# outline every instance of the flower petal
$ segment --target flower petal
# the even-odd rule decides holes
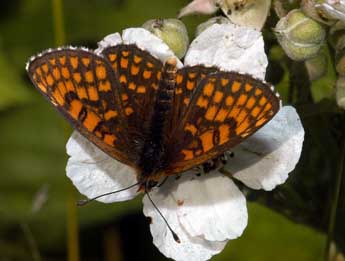
[[[191,65],[204,64],[208,66],[217,66],[221,69],[227,71],[235,71],[250,74],[259,79],[264,79],[268,61],[264,49],[264,41],[261,33],[253,29],[241,26],[237,26],[232,24],[214,24],[200,34],[191,44],[185,58],[185,65]]]
[[[103,50],[104,49],[110,46],[114,46],[122,43],[123,42],[120,34],[118,33],[114,33],[109,35],[108,35],[105,37],[99,42],[98,43],[98,48],[94,51],[98,54],[100,54]]]
[[[236,9],[235,1],[220,1],[220,7],[225,15],[229,18],[232,23],[244,26],[251,27],[255,28],[257,30],[261,30],[265,22],[270,10],[271,4],[271,0],[258,0],[254,1],[243,1],[244,3],[242,7]]]
[[[147,51],[152,55],[158,58],[164,63],[167,59],[171,57],[175,57],[177,61],[177,66],[182,67],[183,65],[166,43],[162,40],[147,30],[142,28],[128,28],[123,31],[122,37],[125,44],[135,44],[139,47]]]
[[[89,198],[92,198],[99,195],[124,188],[136,183],[137,181],[135,171],[131,168],[117,161],[109,156],[99,149],[76,131],[74,131],[66,146],[67,153],[70,157],[66,167],[66,173],[80,192]],[[137,186],[124,191],[99,198],[98,201],[106,203],[129,200],[136,196],[138,187]]]
[[[172,194],[168,195],[155,192],[150,193],[152,199],[160,210],[167,221],[179,238],[181,242],[177,243],[173,238],[171,233],[162,218],[157,211],[152,205],[147,196],[143,197],[144,209],[144,213],[146,216],[151,218],[150,230],[153,237],[153,242],[158,249],[167,257],[171,258],[178,261],[191,260],[209,260],[212,256],[221,252],[228,241],[219,242],[215,241],[208,241],[201,236],[193,237],[189,234],[180,223],[178,219],[177,210],[178,205]]]
[[[181,240],[180,244],[176,243],[163,220],[158,213],[153,207],[147,196],[144,197],[144,214],[152,218],[151,231],[155,244],[163,254],[176,260],[208,260],[212,256],[220,252],[224,247],[228,239],[232,239],[241,235],[247,224],[247,212],[245,199],[243,195],[229,178],[224,176],[219,173],[214,172],[202,177],[197,177],[192,173],[184,173],[178,181],[172,180],[167,181],[162,187],[157,190],[150,191],[150,196]]]
[[[186,230],[192,236],[202,236],[211,241],[221,241],[229,239],[234,239],[241,236],[247,224],[248,218],[245,197],[229,177],[223,175],[217,172],[211,172],[209,174],[180,183],[174,195],[175,200],[180,203],[178,210],[178,214],[180,222]]]
[[[256,189],[273,190],[276,186],[285,182],[288,177],[289,172],[293,170],[299,159],[301,154],[304,137],[304,130],[299,117],[295,109],[290,106],[284,106],[272,120],[256,133],[238,146],[234,148],[234,158],[228,160],[225,169],[233,174],[233,176],[241,181],[249,187]]]
[[[211,14],[216,12],[219,8],[216,4],[216,1],[214,0],[194,0],[186,6],[180,10],[178,17],[179,18],[192,14],[196,13],[201,14]]]

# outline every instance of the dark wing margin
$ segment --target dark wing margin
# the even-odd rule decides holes
[[[84,49],[64,48],[58,48],[60,49],[50,50],[36,57],[32,58],[28,65],[27,70],[31,80],[37,88],[64,117],[83,135],[110,156],[130,166],[137,167],[133,164],[139,157],[138,152],[130,150],[130,141],[127,135],[127,124],[123,109],[121,105],[120,94],[118,89],[119,83],[112,70],[111,66],[108,61],[92,52]]]
[[[280,101],[276,94],[272,91],[272,87],[268,84],[255,79],[248,75],[244,75],[233,72],[218,72],[210,74],[203,80],[199,84],[193,94],[187,110],[181,120],[171,134],[172,138],[167,146],[167,157],[169,160],[166,174],[169,175],[180,173],[218,156],[236,145],[254,133],[268,122],[278,111],[280,107]]]

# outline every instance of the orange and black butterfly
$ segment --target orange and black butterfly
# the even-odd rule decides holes
[[[149,191],[163,177],[178,174],[201,164],[222,154],[253,134],[276,114],[280,106],[280,101],[270,85],[247,75],[231,72],[225,72],[213,67],[207,67],[200,65],[177,69],[175,58],[168,59],[164,64],[158,59],[135,45],[121,45],[105,48],[100,54],[85,49],[63,48],[48,51],[31,59],[27,69],[32,82],[63,116],[83,135],[110,156],[136,169],[139,183],[142,190]]]

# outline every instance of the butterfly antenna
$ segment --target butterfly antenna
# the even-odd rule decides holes
[[[174,239],[177,243],[181,243],[181,242],[178,236],[173,230],[170,226],[169,224],[159,209],[153,201],[150,196],[147,190],[145,190],[145,193],[149,199],[154,208],[155,208],[166,224],[168,228],[172,234],[172,235]]]
[[[139,182],[138,182],[134,184],[125,188],[119,190],[106,193],[102,194],[90,199],[78,200],[77,202],[77,206],[83,206],[99,198],[109,195],[121,192],[129,189],[138,185],[139,185]]]

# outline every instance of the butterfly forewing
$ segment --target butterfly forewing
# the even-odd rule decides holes
[[[129,165],[133,166],[135,161],[139,156],[134,150],[129,153],[128,147],[129,141],[127,134],[127,125],[123,111],[120,105],[120,94],[117,88],[119,84],[113,73],[111,66],[106,60],[90,51],[79,49],[71,49],[67,48],[48,52],[33,59],[30,63],[28,69],[29,76],[35,85],[49,100],[57,109],[61,113],[69,120],[74,127],[78,130],[87,138],[111,156]]]
[[[172,139],[167,146],[169,162],[166,174],[175,174],[187,170],[219,155],[230,149],[255,132],[272,118],[279,109],[279,100],[271,89],[269,85],[258,80],[254,79],[250,76],[227,72],[219,72],[210,74],[199,84],[193,95],[187,110],[184,116],[178,126],[171,134]]]
[[[161,71],[163,66],[162,62],[147,52],[134,45],[119,45],[106,48],[102,53],[106,59],[110,61],[114,72],[120,83],[119,89],[121,96],[121,100],[128,123],[128,135],[130,139],[136,142],[136,147],[140,150],[143,144],[147,134],[154,107],[156,95],[161,77]]]

